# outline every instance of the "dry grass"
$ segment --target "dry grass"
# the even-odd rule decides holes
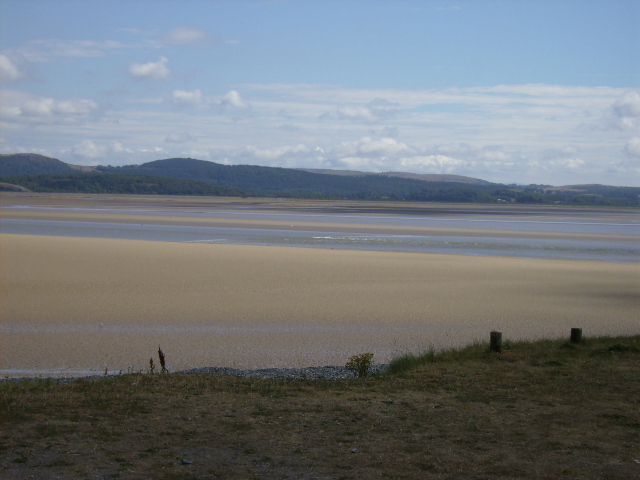
[[[122,478],[194,479],[379,478],[599,478],[634,479],[640,477],[640,336],[590,339],[583,345],[569,346],[563,341],[506,343],[502,354],[491,354],[481,345],[405,361],[403,372],[383,377],[336,381],[246,379],[200,375],[126,375],[94,382],[80,380],[65,384],[36,380],[0,384],[0,477],[8,479],[37,478],[89,479]]]

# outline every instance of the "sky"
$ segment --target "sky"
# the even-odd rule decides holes
[[[563,185],[592,183],[640,187],[640,2],[636,0],[541,0],[307,1],[19,0],[0,1],[0,153],[35,152],[78,165],[130,165],[166,158],[187,157],[227,164],[384,172],[395,171],[465,175],[499,183]]]

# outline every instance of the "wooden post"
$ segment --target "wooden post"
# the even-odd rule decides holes
[[[580,328],[571,328],[570,339],[570,343],[575,344],[583,343],[582,342],[582,329]]]
[[[493,331],[491,332],[490,333],[490,351],[501,353],[502,349],[502,332]]]

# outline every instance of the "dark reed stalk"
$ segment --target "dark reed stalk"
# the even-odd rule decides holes
[[[161,367],[161,373],[168,373],[168,369],[166,368],[165,357],[165,356],[159,345],[158,353]]]

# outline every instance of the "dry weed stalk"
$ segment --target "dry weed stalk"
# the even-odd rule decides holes
[[[164,354],[159,345],[158,352],[161,368],[161,373],[168,373],[168,369],[166,368],[165,357],[165,355]]]

